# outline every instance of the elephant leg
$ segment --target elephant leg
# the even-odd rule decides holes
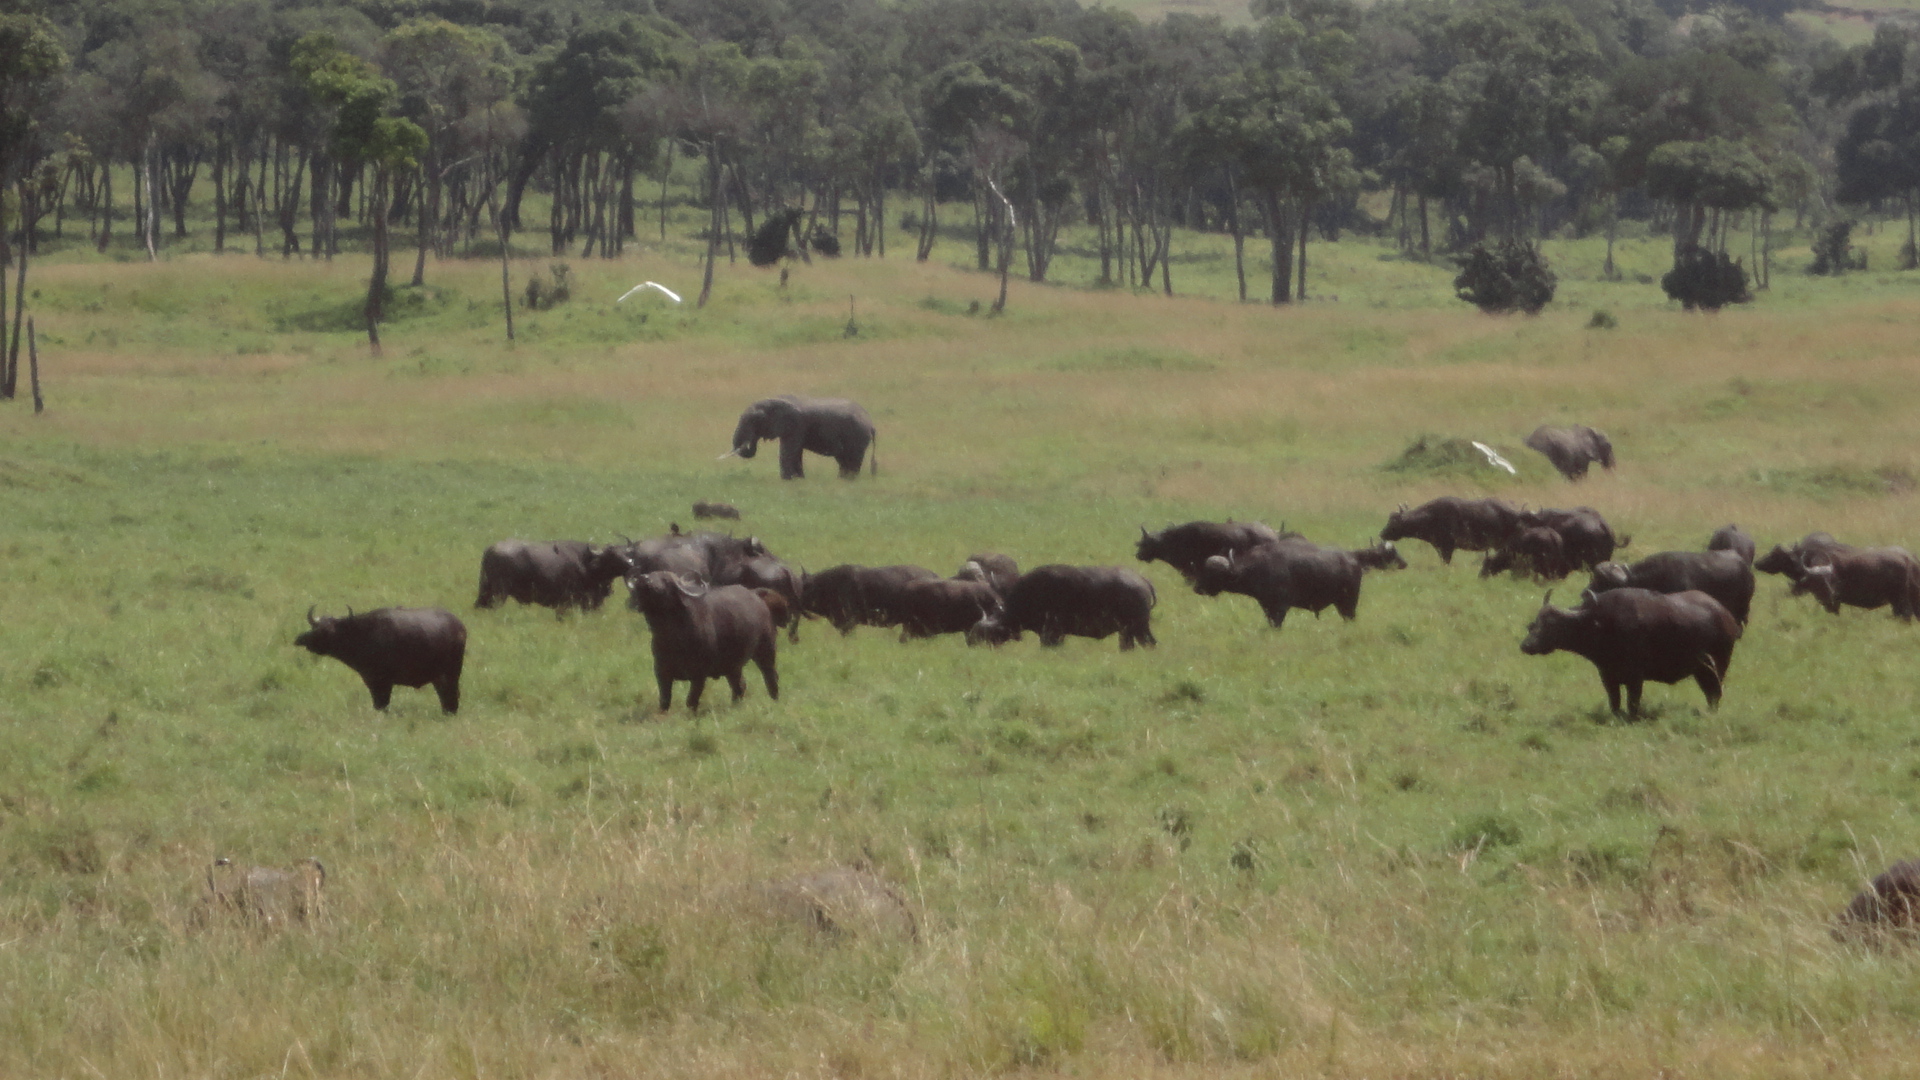
[[[796,479],[804,477],[802,459],[804,440],[800,434],[789,434],[781,437],[779,462],[782,479]]]
[[[836,456],[840,471],[841,478],[851,480],[859,477],[865,454],[863,450],[857,452],[843,453]]]

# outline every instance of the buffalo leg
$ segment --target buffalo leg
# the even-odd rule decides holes
[[[1644,682],[1637,680],[1626,683],[1628,706],[1628,716],[1633,719],[1639,719],[1642,715],[1641,701]]]
[[[778,701],[779,693],[779,681],[776,667],[774,650],[769,647],[762,651],[762,655],[755,656],[754,661],[761,673],[770,699]]]
[[[1262,605],[1264,612],[1272,628],[1278,630],[1283,628],[1285,618],[1289,609],[1285,604],[1273,606]]]
[[[737,668],[725,674],[725,679],[731,691],[733,701],[738,702],[744,698],[744,687],[743,668]]]
[[[460,696],[459,678],[460,673],[457,669],[436,679],[433,684],[444,714],[456,714],[459,708]]]
[[[1603,678],[1603,684],[1605,688],[1611,713],[1616,716],[1622,716],[1620,691],[1622,684],[1613,680]]]
[[[1701,666],[1695,673],[1694,677],[1696,682],[1705,695],[1710,710],[1715,710],[1722,695],[1722,680],[1720,674],[1714,670],[1710,661]]]
[[[1443,563],[1450,566],[1455,549],[1453,545],[1449,543],[1435,544],[1437,552],[1442,559]]]
[[[797,435],[788,435],[781,438],[779,461],[782,480],[804,478],[802,459],[803,440]]]
[[[695,676],[690,681],[690,687],[687,698],[687,704],[690,711],[697,710],[699,703],[704,691],[706,680],[706,676]]]
[[[673,680],[665,676],[658,676],[657,680],[659,691],[660,711],[664,713],[670,710],[673,691]]]
[[[372,678],[363,676],[363,681],[371,695],[375,709],[383,711],[387,709],[391,699],[393,684],[389,682],[382,682]]]

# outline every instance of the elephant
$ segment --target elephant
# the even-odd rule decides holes
[[[809,451],[832,457],[838,462],[843,479],[856,479],[871,444],[876,447],[871,470],[877,477],[877,439],[872,421],[865,409],[851,400],[784,395],[756,402],[743,411],[733,437],[733,449],[720,457],[736,456],[747,459],[754,458],[759,440],[779,438],[781,479],[803,478],[802,451]]]

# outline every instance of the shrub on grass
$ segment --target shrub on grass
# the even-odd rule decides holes
[[[1533,244],[1514,239],[1496,243],[1484,242],[1475,245],[1455,260],[1461,271],[1453,282],[1459,298],[1475,305],[1486,313],[1507,313],[1517,311],[1535,315],[1554,297],[1557,281],[1544,254]]]
[[[1661,287],[1670,298],[1681,302],[1685,310],[1717,310],[1729,304],[1750,303],[1753,298],[1748,288],[1747,274],[1740,262],[1723,253],[1691,246],[1677,255],[1674,266],[1661,280]]]

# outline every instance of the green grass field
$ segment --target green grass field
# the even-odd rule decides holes
[[[918,562],[946,573],[980,549],[1040,562],[1129,563],[1140,524],[1257,517],[1342,546],[1363,546],[1395,505],[1450,492],[1599,508],[1644,556],[1738,520],[1766,545],[1821,527],[1859,544],[1915,543],[1918,274],[1807,278],[1804,246],[1777,254],[1773,289],[1748,308],[1688,317],[1659,296],[1659,241],[1623,244],[1624,282],[1599,281],[1596,241],[1553,244],[1562,299],[1539,318],[1487,318],[1450,299],[1449,273],[1356,240],[1313,248],[1312,301],[1287,309],[1235,304],[1226,242],[1187,237],[1174,297],[1086,289],[1091,263],[1063,257],[1058,286],[1015,284],[1004,318],[967,314],[995,288],[951,241],[929,263],[849,259],[794,267],[791,281],[724,263],[707,310],[618,295],[645,278],[697,292],[698,257],[684,241],[572,265],[574,300],[500,333],[497,263],[436,262],[373,358],[349,318],[367,266],[177,252],[156,266],[62,253],[29,276],[50,408],[0,410],[0,1076],[965,1076],[1019,1071],[1091,1076],[1894,1076],[1911,1071],[1920,994],[1914,956],[1830,941],[1831,917],[1866,877],[1920,849],[1915,633],[1879,611],[1829,616],[1765,577],[1717,713],[1689,686],[1648,688],[1650,719],[1614,722],[1589,664],[1517,650],[1542,590],[1408,544],[1409,570],[1369,577],[1357,622],[1296,616],[1276,634],[1246,598],[1200,599],[1156,563],[1158,649],[1121,654],[1112,641],[983,649],[812,625],[780,657],[784,694],[656,715],[644,623],[621,605],[560,619],[541,609],[472,610],[479,552],[496,539],[658,534],[700,498],[731,500],[773,550],[794,564]],[[471,632],[462,713],[443,719],[429,691],[401,691],[383,716],[348,670],[292,647],[308,606],[445,605]],[[771,460],[715,462],[744,403],[778,391],[855,396],[878,421],[880,477],[781,483]],[[754,883],[842,863],[872,866],[911,899],[921,940],[824,939],[759,911]],[[215,856],[275,866],[318,855],[330,869],[325,918],[275,934],[204,916],[197,883]],[[1621,467],[1569,487],[1519,442],[1543,421],[1584,421],[1612,434]],[[1477,438],[1510,450],[1521,476],[1384,471],[1419,433]],[[1865,238],[1882,267],[1902,236]]]

